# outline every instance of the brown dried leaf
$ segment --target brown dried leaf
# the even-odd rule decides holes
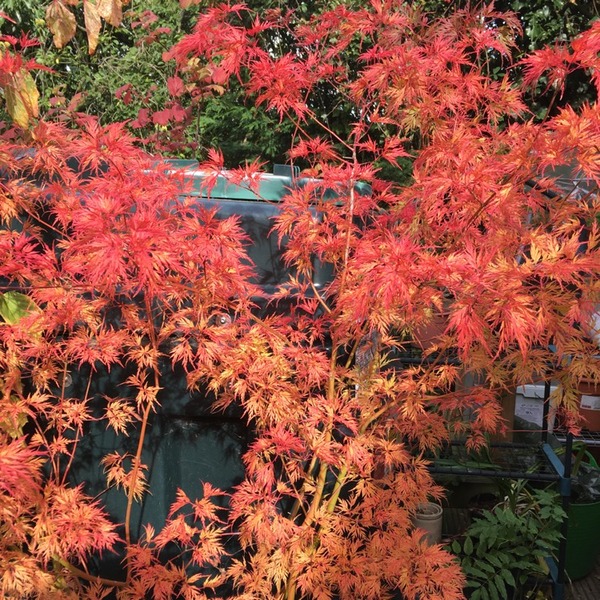
[[[76,32],[76,19],[72,12],[66,7],[62,0],[55,0],[47,7],[46,14],[46,23],[53,36],[54,45],[58,48],[62,48],[72,39]]]
[[[88,51],[90,55],[95,53],[101,28],[101,20],[97,5],[95,4],[93,0],[84,0],[83,4],[84,10],[84,18],[88,41]]]
[[[97,10],[100,17],[113,26],[117,27],[121,24],[123,16],[122,11],[122,0],[97,0]]]

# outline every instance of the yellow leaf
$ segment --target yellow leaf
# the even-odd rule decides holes
[[[118,27],[122,21],[122,0],[97,0],[97,10],[100,17],[114,27]]]
[[[84,0],[83,4],[84,10],[84,19],[88,41],[88,51],[90,55],[95,53],[101,28],[101,20],[97,5],[93,0]]]
[[[13,439],[16,439],[23,436],[23,429],[28,421],[28,416],[26,410],[19,410],[21,402],[17,396],[11,395],[8,401],[8,405],[4,407],[3,413],[9,413],[7,414],[3,414],[3,418],[0,421],[0,431],[4,432]]]
[[[4,90],[6,100],[7,110],[14,122],[21,127],[25,128],[28,126],[30,119],[38,116],[38,105],[39,93],[35,83],[30,73],[26,69],[21,69],[10,76]]]
[[[8,291],[0,295],[0,317],[7,323],[13,325],[17,323],[26,315],[38,309],[37,305],[27,295],[14,291]]]
[[[76,32],[76,19],[72,12],[65,6],[61,0],[56,0],[47,7],[46,14],[46,23],[53,36],[53,42],[57,48],[62,48],[72,39]]]

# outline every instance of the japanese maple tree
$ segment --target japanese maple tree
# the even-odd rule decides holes
[[[15,124],[4,127],[0,148],[0,273],[6,290],[1,300],[0,499],[0,589],[6,597],[128,598],[374,598],[460,599],[464,580],[456,561],[439,546],[428,546],[410,521],[417,504],[444,494],[429,474],[427,456],[456,435],[476,448],[501,427],[499,395],[507,389],[541,377],[560,379],[564,408],[573,409],[576,384],[582,377],[600,381],[600,368],[588,326],[599,296],[598,196],[561,185],[553,169],[563,166],[594,184],[600,175],[598,105],[560,109],[543,123],[533,121],[523,95],[543,77],[558,96],[568,74],[584,69],[599,88],[600,25],[595,25],[570,45],[535,52],[497,81],[487,72],[490,55],[509,63],[519,21],[486,5],[433,20],[410,3],[374,0],[360,9],[344,3],[302,22],[284,9],[256,12],[241,3],[203,9],[194,30],[165,54],[179,69],[169,85],[199,98],[237,81],[257,107],[292,125],[296,135],[287,155],[305,178],[280,201],[273,229],[281,241],[290,276],[264,303],[247,254],[248,239],[236,218],[222,219],[186,194],[186,178],[145,153],[124,122],[104,126],[84,114],[38,115],[24,40],[7,39],[0,56],[0,81]],[[254,435],[244,459],[245,479],[231,491],[200,481],[195,495],[178,490],[162,529],[148,523],[140,540],[132,534],[132,507],[152,491],[142,454],[169,363],[184,370],[190,390],[215,396],[214,410],[240,410]],[[123,449],[102,458],[107,488],[121,488],[127,506],[119,523],[70,476],[84,437],[98,420],[123,438]],[[218,175],[259,190],[260,164],[227,172],[217,148],[204,161],[208,194]],[[93,382],[101,372],[121,369],[127,374],[118,397],[94,397]],[[352,123],[349,136],[339,136],[333,116],[317,111],[321,94],[338,99]],[[123,560],[124,577],[90,569],[90,556],[115,551]],[[394,169],[407,156],[413,164],[410,185],[400,186],[380,175],[384,161]],[[75,372],[88,374],[82,395],[69,398],[67,380]],[[313,283],[316,261],[330,266],[332,280],[323,288]],[[60,17],[71,3],[53,1],[54,30],[63,35]],[[278,35],[294,41],[292,52],[278,53]],[[425,331],[439,322],[443,333],[426,339]]]

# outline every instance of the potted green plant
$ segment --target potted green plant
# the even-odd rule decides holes
[[[551,490],[533,489],[523,480],[515,480],[502,502],[490,510],[484,510],[473,521],[462,537],[453,541],[450,547],[459,559],[467,580],[465,591],[470,600],[478,600],[482,598],[499,598],[516,600],[522,598],[531,598],[547,579],[547,568],[544,559],[553,552],[560,538],[560,528],[564,515],[557,494]]]

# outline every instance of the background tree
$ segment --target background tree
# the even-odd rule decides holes
[[[39,71],[35,77],[44,107],[71,103],[80,111],[99,116],[104,123],[128,119],[139,135],[157,152],[204,158],[209,148],[218,147],[223,151],[227,166],[242,165],[259,157],[272,163],[284,163],[293,133],[284,122],[256,110],[233,80],[227,87],[194,99],[173,80],[172,66],[163,61],[162,54],[182,34],[189,32],[198,11],[211,2],[157,2],[123,4],[123,18],[119,23],[102,20],[94,54],[90,53],[82,2],[66,3],[56,0],[45,4],[9,0],[4,9],[15,23],[5,20],[0,32],[17,36],[26,31],[40,41],[40,48],[30,49],[29,55],[53,71]],[[497,2],[495,7],[516,12],[523,29],[517,34],[511,52],[516,61],[527,53],[551,44],[568,42],[581,32],[599,15],[596,2],[573,2],[568,0],[521,2],[520,0]],[[524,98],[538,118],[543,118],[550,106],[578,106],[595,98],[595,90],[587,74],[581,70],[571,73],[560,97],[556,97],[543,78],[536,93]],[[348,107],[326,86],[313,99],[314,109],[327,119],[330,126],[340,132],[348,131],[351,119],[348,119]],[[74,37],[56,48],[56,39],[48,29],[48,8],[59,4],[65,8],[57,14],[54,10],[54,19],[63,19],[63,29],[74,27]],[[481,3],[468,2],[443,3],[441,0],[415,0],[412,5],[422,8],[433,18],[447,14],[452,9]],[[319,0],[315,2],[297,2],[285,6],[294,10],[293,22],[300,24],[331,3]],[[508,63],[493,51],[486,57],[491,73],[501,77]],[[288,36],[275,36],[271,42],[271,50],[277,53],[289,52],[294,40]],[[261,10],[281,8],[279,3],[267,0],[252,3],[252,7]],[[383,164],[378,166],[388,170],[388,178],[406,180],[406,175]],[[356,45],[350,45],[344,59],[350,65],[356,60]],[[73,15],[73,23],[66,28],[65,11]],[[511,68],[511,77],[519,77],[520,68]],[[502,29],[502,22],[494,25]],[[352,2],[343,3],[352,8]]]
[[[208,148],[218,146],[223,149],[228,165],[238,165],[258,157],[275,162],[285,162],[285,149],[289,146],[290,132],[284,130],[278,121],[255,110],[235,84],[227,89],[217,88],[214,94],[192,99],[173,77],[173,67],[163,61],[162,55],[180,35],[189,31],[200,3],[150,0],[151,2],[123,4],[122,20],[112,22],[101,20],[99,31],[95,32],[92,53],[82,2],[10,3],[4,10],[11,20],[5,19],[0,30],[4,34],[18,37],[25,31],[39,42],[39,47],[29,50],[29,56],[50,69],[36,74],[36,83],[40,93],[40,103],[43,108],[70,106],[74,110],[98,116],[104,124],[126,119],[150,150],[183,156],[205,156]],[[308,4],[302,3],[297,7],[302,18],[306,18]],[[59,34],[53,36],[52,27]]]
[[[566,44],[590,26],[600,15],[598,2],[573,2],[569,0],[554,0],[550,2],[538,1],[502,0],[494,3],[497,9],[503,11],[510,11],[516,15],[521,23],[521,30],[516,36],[513,51],[513,59],[518,60],[528,54],[544,47]],[[542,119],[558,107],[567,105],[578,107],[596,99],[596,91],[589,78],[589,73],[579,70],[569,74],[559,97],[555,95],[545,78],[541,78],[537,90],[524,98],[538,119]],[[504,74],[508,65],[498,54],[490,53],[490,71],[498,76]],[[426,0],[420,3],[433,14],[440,15],[449,10],[448,3],[432,0]],[[518,79],[522,76],[521,69],[513,65],[510,69],[511,77]],[[466,7],[474,4],[470,0],[451,3],[455,7]],[[502,30],[505,24],[500,21],[492,25]]]

